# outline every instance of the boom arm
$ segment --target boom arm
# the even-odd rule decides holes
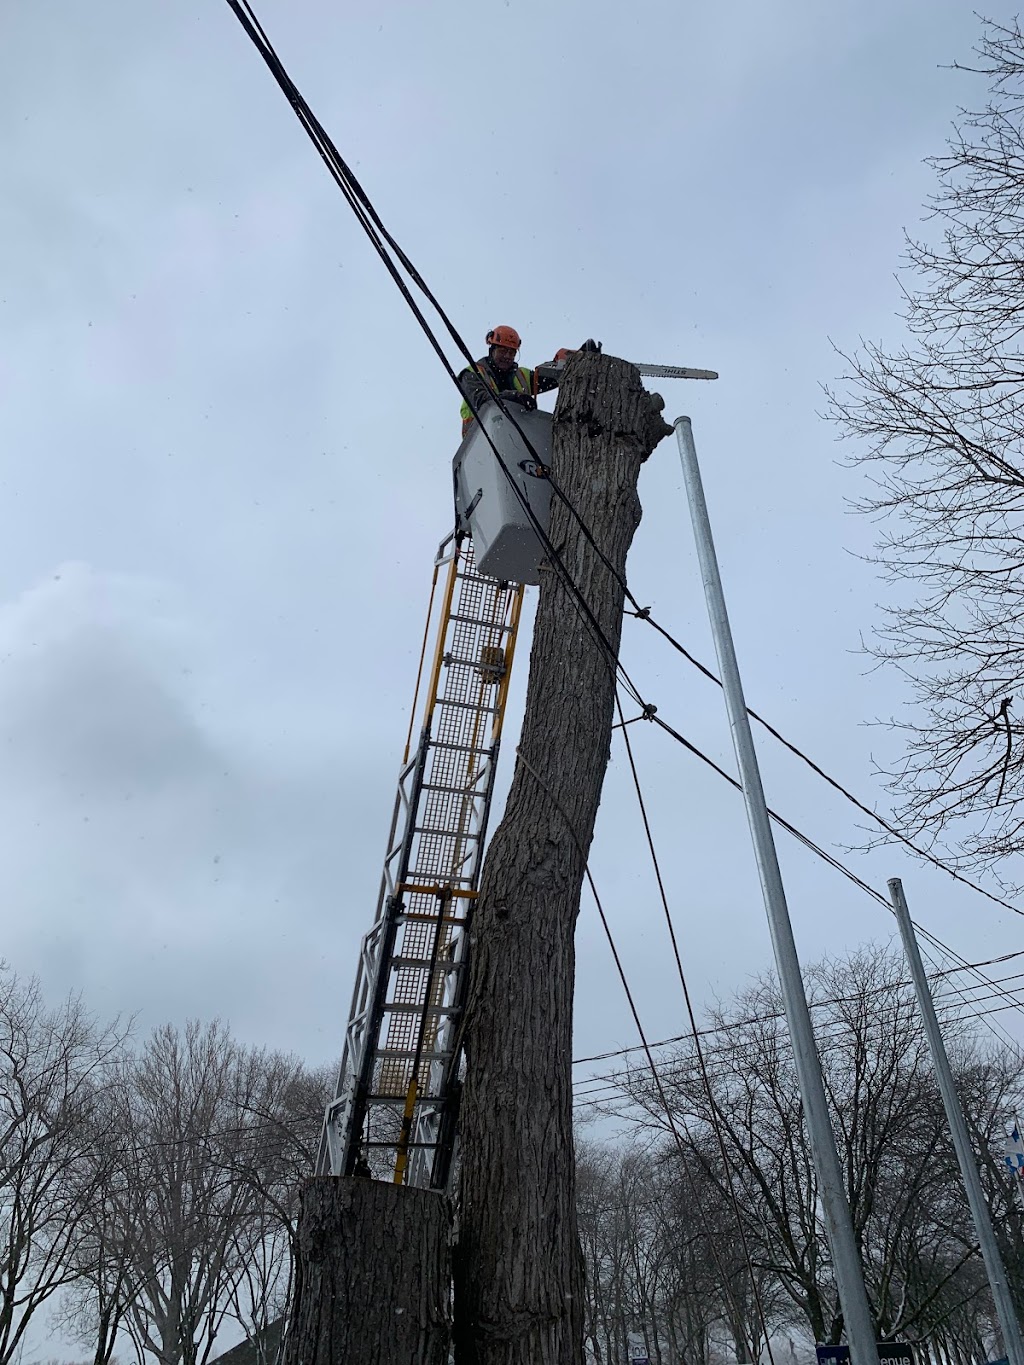
[[[446,571],[419,743],[413,753],[406,744],[374,925],[363,940],[335,1099],[328,1105],[317,1163],[318,1174],[360,1174],[439,1189],[447,1184],[456,1120],[461,1019],[468,982],[468,931],[476,898],[502,728],[524,591],[522,586],[485,577],[475,570],[471,541],[449,538],[440,549],[434,568]]]

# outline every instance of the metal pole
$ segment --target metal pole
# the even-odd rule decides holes
[[[887,882],[917,996],[937,1080],[966,1190],[967,1197],[1002,1333],[1006,1355],[1011,1365],[1024,1365],[1024,1345],[989,1212],[982,1188],[965,1118],[961,1108],[901,881],[895,877]]]
[[[741,683],[689,417],[679,417],[675,425],[696,544],[732,735],[794,1053],[806,1124],[834,1266],[836,1281],[853,1365],[879,1365],[874,1328],[865,1288],[862,1268],[826,1098],[822,1074]]]

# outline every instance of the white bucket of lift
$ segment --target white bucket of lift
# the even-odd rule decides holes
[[[540,582],[539,567],[545,549],[534,524],[515,489],[520,492],[546,536],[549,527],[551,487],[548,479],[538,472],[537,465],[546,466],[550,463],[553,417],[541,410],[529,411],[517,406],[511,408],[523,436],[495,403],[489,402],[483,410],[481,422],[474,422],[454,457],[455,499],[459,528],[468,529],[474,544],[476,569],[483,575],[512,582],[535,585]],[[509,475],[501,467],[488,440],[488,434],[500,453]]]

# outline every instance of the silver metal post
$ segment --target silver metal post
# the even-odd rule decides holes
[[[1006,1355],[1011,1365],[1024,1365],[1024,1345],[1001,1257],[982,1188],[965,1118],[961,1108],[901,881],[895,877],[887,882],[917,996],[937,1080],[966,1190],[968,1201],[1002,1333]]]
[[[679,417],[675,424],[695,539],[732,735],[794,1053],[809,1139],[832,1256],[852,1365],[879,1365],[874,1329],[863,1278],[863,1272],[826,1097],[822,1074],[741,683],[689,417]]]

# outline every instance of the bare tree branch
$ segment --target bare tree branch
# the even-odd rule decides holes
[[[910,686],[910,719],[893,723],[903,744],[903,760],[883,771],[897,804],[896,821],[906,833],[947,857],[959,869],[989,869],[1010,889],[1022,878],[1011,870],[1024,849],[1024,727],[1002,704],[1024,681],[1024,600],[1018,590],[1024,554],[1024,39],[1017,20],[1005,25],[987,21],[971,71],[988,77],[991,97],[981,110],[964,113],[945,154],[930,161],[939,183],[929,205],[935,231],[928,240],[907,239],[902,285],[910,344],[892,349],[870,342],[844,357],[848,371],[830,395],[829,414],[858,448],[851,459],[868,473],[870,491],[858,506],[885,523],[874,559],[898,594],[876,629],[874,653],[897,668]]]

